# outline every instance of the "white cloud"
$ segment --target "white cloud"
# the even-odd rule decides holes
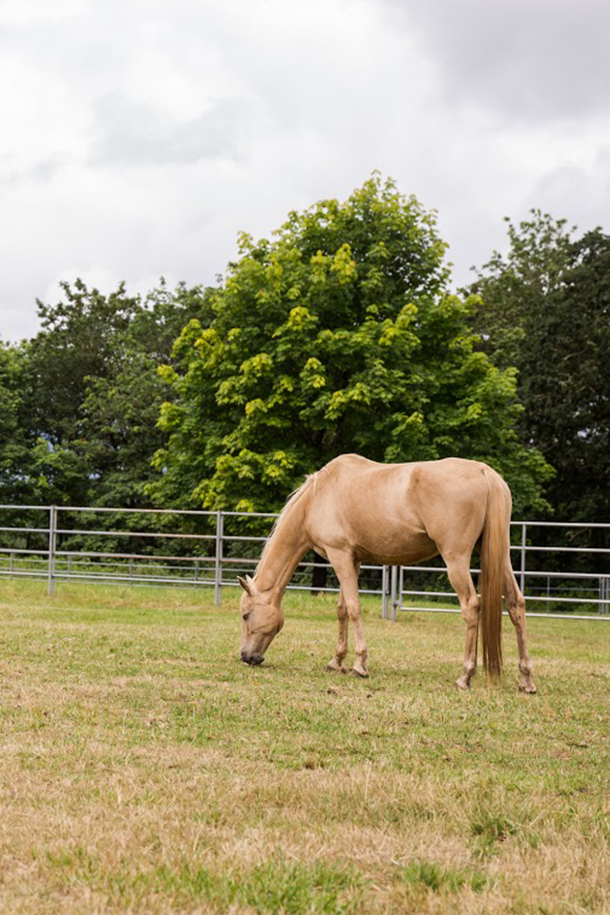
[[[422,4],[411,0],[258,0],[176,0],[171,6],[158,0],[33,0],[29,3],[5,3],[5,27],[0,39],[0,80],[14,89],[0,95],[0,123],[4,124],[0,168],[0,335],[9,338],[32,333],[36,297],[53,299],[59,278],[92,278],[108,291],[125,279],[132,289],[160,274],[190,283],[211,283],[235,254],[237,231],[266,235],[282,223],[289,209],[306,207],[324,196],[345,197],[377,168],[397,179],[401,191],[418,195],[425,207],[438,209],[441,233],[450,243],[458,283],[468,279],[468,266],[483,262],[504,240],[503,214],[522,219],[530,206],[539,206],[588,228],[605,220],[608,207],[607,151],[610,147],[610,117],[600,88],[608,66],[599,49],[607,14],[590,0],[583,0],[586,22],[580,25],[569,3],[554,3],[554,27],[547,35],[546,0],[516,0],[511,6],[472,0],[457,5],[445,0]]]
[[[599,152],[591,162],[583,164],[572,164],[568,161],[541,177],[532,190],[531,197],[538,201],[538,206],[544,210],[553,210],[562,214],[570,223],[578,222],[582,230],[591,229],[601,225],[608,232],[608,215],[610,211],[610,144]]]
[[[161,112],[150,104],[132,102],[113,94],[102,99],[95,106],[96,123],[90,157],[91,164],[112,164],[142,167],[190,163],[205,159],[243,160],[255,113],[243,99],[227,99],[217,102],[195,118],[182,120]]]
[[[486,0],[426,0],[385,0],[399,26],[418,38],[427,54],[436,61],[440,76],[440,90],[447,103],[483,106],[501,123],[507,119],[532,123],[572,120],[581,122],[596,113],[608,114],[607,87],[610,82],[610,56],[608,52],[608,35],[610,31],[610,6],[601,0],[513,0],[509,3]]]

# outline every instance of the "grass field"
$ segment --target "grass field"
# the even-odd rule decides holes
[[[367,681],[324,672],[336,640],[333,600],[300,594],[286,599],[286,626],[260,669],[238,663],[237,593],[227,592],[221,610],[213,607],[210,593],[61,585],[55,598],[47,598],[42,584],[1,582],[0,912],[5,913],[306,913],[610,913],[610,623],[530,620],[529,631],[539,695],[526,697],[516,691],[516,650],[511,626],[505,626],[506,672],[501,686],[489,686],[480,675],[467,695],[454,688],[465,632],[458,616],[403,613],[395,624],[380,620],[376,601],[366,611],[372,677]]]

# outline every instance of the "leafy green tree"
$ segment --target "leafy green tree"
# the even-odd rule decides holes
[[[79,409],[85,398],[88,379],[106,377],[112,364],[116,338],[127,331],[140,305],[139,297],[127,296],[123,283],[107,297],[96,289],[90,289],[78,278],[73,284],[61,283],[63,297],[56,305],[47,305],[38,300],[38,313],[43,327],[31,342],[32,397],[35,432],[54,445],[74,442],[80,438],[82,417]]]
[[[73,285],[62,283],[63,299],[53,306],[38,303],[42,328],[28,346],[27,383],[23,385],[31,440],[27,463],[30,469],[29,488],[37,481],[37,492],[43,501],[67,504],[136,507],[151,505],[145,489],[151,474],[151,458],[165,439],[156,423],[161,404],[166,397],[157,370],[160,363],[171,359],[172,342],[194,314],[204,321],[203,293],[199,288],[189,289],[182,285],[170,291],[163,282],[144,299],[126,294],[124,283],[108,296],[78,280]]]
[[[202,290],[181,286],[171,292],[163,284],[135,308],[128,328],[115,334],[103,374],[85,378],[85,394],[79,416],[82,433],[82,447],[86,452],[90,473],[94,482],[96,505],[128,507],[143,507],[151,505],[146,488],[153,474],[151,463],[153,455],[165,443],[165,434],[157,425],[161,405],[168,395],[158,372],[159,364],[171,359],[173,340],[195,312],[204,321],[205,308]]]
[[[150,489],[156,499],[168,504],[244,510],[277,509],[306,472],[311,472],[341,452],[356,451],[378,461],[410,461],[455,455],[491,461],[512,484],[518,505],[536,508],[541,505],[540,486],[548,469],[538,453],[519,444],[512,430],[520,409],[515,396],[515,372],[498,368],[481,352],[476,352],[469,322],[476,300],[464,301],[447,293],[448,271],[444,261],[445,245],[437,235],[434,214],[425,212],[415,198],[402,196],[391,181],[374,176],[343,203],[328,199],[301,213],[292,213],[271,242],[241,235],[239,261],[230,265],[224,284],[206,294],[212,315],[208,326],[192,319],[174,345],[174,365],[162,369],[172,397],[163,407],[160,424],[169,437],[168,445],[157,452],[155,462],[162,475]]]
[[[522,442],[534,445],[557,472],[547,492],[558,519],[607,522],[610,518],[610,292],[610,238],[597,229],[575,240],[562,222],[535,211],[532,218],[516,227],[509,223],[510,250],[506,258],[496,254],[481,271],[473,288],[483,299],[474,318],[475,329],[484,336],[486,348],[497,365],[514,364],[518,369],[518,392],[524,407],[517,429]]]
[[[495,364],[503,368],[521,365],[522,349],[529,322],[535,323],[540,303],[564,286],[565,274],[571,263],[571,233],[575,230],[568,230],[566,220],[557,220],[539,210],[532,210],[529,218],[516,225],[506,217],[509,248],[506,255],[494,251],[488,263],[476,271],[477,279],[463,294],[477,295],[479,299],[473,313],[473,326],[482,339],[481,349],[491,356]]]
[[[20,483],[20,501],[64,505],[141,508],[152,506],[146,488],[151,479],[151,457],[166,439],[157,425],[159,410],[168,394],[158,373],[159,363],[171,360],[172,344],[183,326],[194,316],[205,322],[204,293],[199,287],[168,289],[163,282],[144,298],[127,295],[123,284],[107,296],[77,280],[73,285],[63,284],[63,299],[53,307],[38,303],[43,327],[25,348],[21,367],[12,373],[23,419],[16,423],[23,432],[20,451],[12,463],[14,479]],[[158,517],[107,513],[92,515],[61,516],[69,526],[113,529],[157,527]],[[87,535],[62,536],[62,549],[86,547],[92,550],[125,549],[125,538],[117,538],[114,543]],[[151,552],[159,545],[150,539],[135,540],[129,539],[130,551]]]
[[[26,419],[26,413],[23,394],[24,384],[28,371],[27,348],[23,345],[6,344],[0,341],[0,502],[9,503],[27,500],[27,478],[24,473],[29,446],[31,439],[28,435],[29,424]]]
[[[17,504],[25,503],[44,504],[61,501],[64,493],[80,479],[81,470],[78,458],[60,444],[54,444],[37,434],[33,405],[32,384],[33,371],[30,344],[26,342],[16,346],[0,344],[0,502]]]
[[[527,323],[520,363],[522,397],[526,407],[522,423],[525,436],[534,442],[557,471],[549,493],[560,517],[576,521],[608,522],[610,518],[610,345],[610,237],[597,230],[587,233],[570,246],[570,267],[565,271],[563,285],[542,300],[535,316],[531,314]]]

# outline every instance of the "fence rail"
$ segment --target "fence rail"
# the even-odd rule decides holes
[[[245,523],[274,521],[277,515],[270,513],[245,513],[220,511],[74,507],[64,506],[0,505],[3,523],[13,513],[17,523],[0,525],[0,577],[47,579],[47,593],[54,594],[58,582],[73,580],[115,584],[213,587],[217,605],[221,602],[223,589],[237,586],[236,574],[254,571],[265,536],[240,531],[227,534],[226,525],[241,520]],[[537,555],[610,557],[610,548],[569,546],[564,543],[534,545],[531,541],[532,531],[541,528],[568,529],[577,533],[587,529],[610,529],[610,524],[521,521],[511,523],[518,542],[511,547],[515,572],[530,608],[527,614],[561,618],[610,620],[610,564],[600,572],[528,569],[528,556]],[[364,564],[361,568],[361,593],[381,596],[383,618],[395,619],[399,610],[425,610],[435,612],[459,612],[453,592],[441,589],[438,578],[447,575],[443,565],[388,567]],[[133,517],[168,519],[174,516],[179,523],[189,519],[208,524],[208,532],[177,530],[136,530],[130,522]],[[110,514],[127,519],[129,526],[126,530],[82,524],[84,514],[94,517]],[[305,574],[320,563],[305,561],[300,563],[290,588],[296,590],[313,589]],[[143,544],[160,544],[161,552],[128,551],[124,548],[134,539]],[[99,538],[125,544],[122,549],[91,549],[91,541]],[[316,587],[319,591],[338,592],[339,586],[328,565],[330,582]],[[188,554],[171,553],[168,544],[183,541],[191,544]],[[22,516],[33,513],[45,517],[45,523],[28,526]],[[531,607],[546,603],[546,612],[532,614]],[[426,597],[428,606],[417,607],[414,599]],[[81,542],[71,546],[70,539],[89,539],[89,547]],[[435,576],[430,585],[422,584],[422,576]],[[581,612],[550,612],[574,607]],[[82,522],[70,527],[70,515]],[[417,579],[407,588],[409,577]],[[37,545],[30,544],[37,537]]]

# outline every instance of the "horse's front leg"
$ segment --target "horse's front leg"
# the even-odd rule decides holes
[[[345,669],[343,666],[343,662],[346,656],[348,648],[348,614],[343,594],[341,591],[338,603],[337,612],[339,631],[338,643],[335,657],[331,660],[327,666],[327,670],[338,671],[345,673]]]
[[[347,628],[347,620],[351,621],[354,629],[356,659],[351,672],[362,677],[368,677],[367,661],[368,657],[368,649],[363,628],[358,588],[358,578],[360,563],[356,562],[352,554],[339,551],[327,550],[329,560],[335,570],[341,589],[341,593],[347,614],[345,624]]]

